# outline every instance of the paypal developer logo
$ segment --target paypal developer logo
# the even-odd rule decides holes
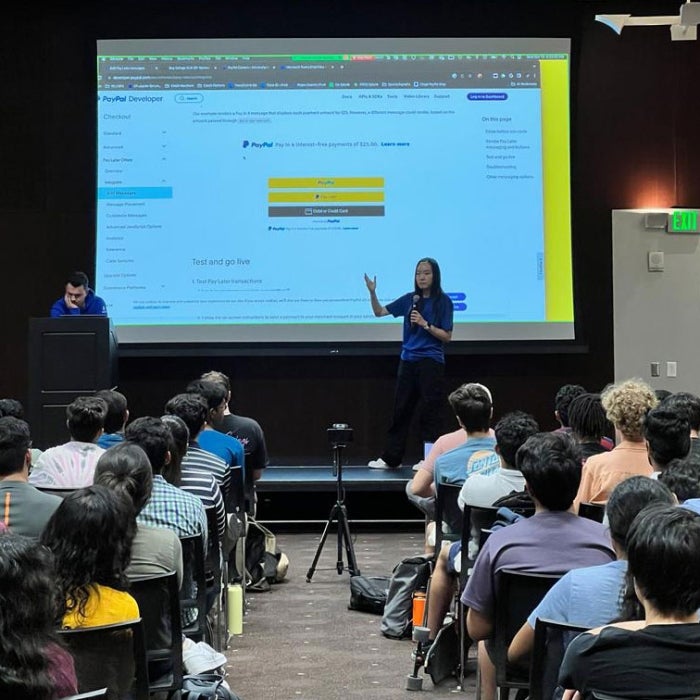
[[[272,142],[265,141],[259,142],[244,140],[243,139],[242,146],[244,149],[249,148],[272,148],[273,144]]]

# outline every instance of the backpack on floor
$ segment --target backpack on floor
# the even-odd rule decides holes
[[[381,615],[384,611],[390,582],[390,578],[386,577],[368,577],[360,575],[356,575],[350,577],[350,586],[351,594],[348,609],[362,611]]]
[[[224,682],[224,677],[216,673],[204,673],[193,675],[187,675],[183,677],[182,691],[180,697],[184,700],[242,700],[239,696],[232,692]]]
[[[270,585],[281,581],[285,578],[289,564],[287,556],[278,550],[276,543],[276,536],[265,526],[249,517],[245,541],[245,563],[247,575],[246,589],[254,591],[265,591],[270,589]]]
[[[432,555],[419,555],[403,559],[393,570],[380,627],[382,634],[388,638],[401,639],[410,636],[412,631],[413,592],[426,586],[430,575]]]

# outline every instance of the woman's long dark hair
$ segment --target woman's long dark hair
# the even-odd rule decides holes
[[[428,257],[424,257],[417,262],[414,274],[414,290],[416,294],[422,295],[422,290],[419,289],[415,281],[415,276],[418,266],[422,263],[427,263],[431,265],[433,276],[433,281],[431,287],[430,296],[434,299],[439,299],[444,293],[441,286],[441,273],[439,265],[435,259]]]
[[[443,308],[443,301],[446,296],[441,287],[441,273],[439,265],[435,259],[428,257],[423,257],[416,264],[416,270],[421,263],[428,263],[431,267],[433,275],[433,279],[430,291],[430,297],[434,302],[433,312],[435,319],[441,319]],[[419,289],[415,280],[415,271],[414,272],[414,293],[422,296],[422,290]]]
[[[10,533],[1,533],[0,538],[0,650],[0,697],[22,700],[48,700],[55,697],[55,690],[48,668],[48,659],[51,654],[50,645],[59,644],[54,626],[59,603],[59,591],[55,581],[54,557],[50,551],[33,539]]]
[[[65,498],[47,524],[41,540],[54,554],[56,561],[56,586],[63,595],[60,616],[77,611],[79,616],[85,617],[87,603],[94,586],[98,584],[126,591],[127,580],[124,572],[130,561],[132,543],[137,529],[133,506],[128,500],[102,485],[94,485],[74,492]]]

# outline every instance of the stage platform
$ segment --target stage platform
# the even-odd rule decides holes
[[[336,477],[333,473],[333,467],[329,466],[271,466],[264,470],[263,475],[257,483],[258,493],[293,490],[308,491],[336,491]],[[407,481],[414,477],[411,466],[405,466],[398,469],[387,470],[371,469],[366,466],[343,466],[342,471],[342,481],[346,491],[404,491]]]
[[[258,519],[267,522],[319,522],[327,519],[336,498],[337,480],[330,465],[270,466],[264,470],[262,478],[257,482],[258,502]],[[357,522],[399,522],[414,523],[423,521],[422,515],[406,498],[405,485],[413,476],[411,465],[392,470],[377,470],[362,466],[347,465],[342,468],[342,480],[345,502],[350,520]]]

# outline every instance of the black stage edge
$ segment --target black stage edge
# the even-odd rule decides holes
[[[325,521],[336,499],[336,477],[331,466],[270,466],[264,470],[262,478],[257,482],[258,502],[257,517],[260,521],[272,523],[276,522],[297,524]],[[383,523],[387,525],[422,525],[424,521],[422,514],[406,499],[405,486],[414,473],[409,465],[393,470],[377,470],[362,466],[343,465],[343,483],[349,519],[353,526],[368,523]]]

